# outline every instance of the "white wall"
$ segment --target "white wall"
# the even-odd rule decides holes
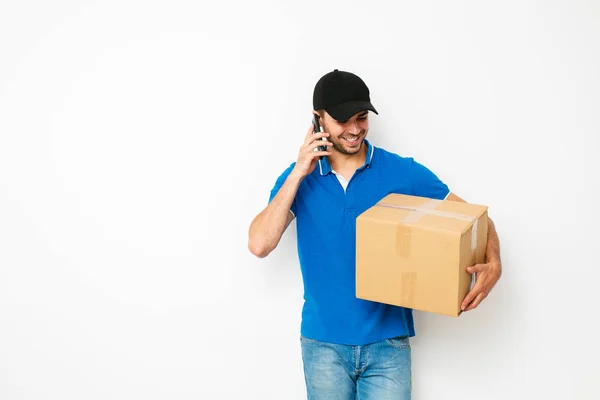
[[[312,89],[319,76],[335,68],[353,71],[365,78],[380,116],[373,115],[370,137],[374,144],[424,162],[466,200],[489,205],[501,238],[505,275],[481,307],[456,319],[416,312],[417,336],[413,341],[414,399],[598,399],[598,328],[592,325],[598,314],[598,159],[600,123],[600,5],[591,1],[403,1],[206,2],[190,1],[4,1],[0,4],[0,399],[301,399],[305,396],[298,337],[303,289],[295,249],[295,222],[270,257],[256,260],[247,250],[247,229],[252,218],[264,207],[275,178],[293,161],[310,122]]]

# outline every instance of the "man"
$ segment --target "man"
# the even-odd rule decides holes
[[[411,359],[409,338],[415,335],[411,309],[357,299],[355,295],[355,218],[390,193],[407,194],[438,199],[464,201],[454,194],[428,169],[411,158],[405,158],[372,145],[366,138],[369,129],[368,112],[378,113],[370,101],[370,92],[363,80],[354,74],[336,69],[322,77],[316,84],[313,95],[313,111],[324,131],[313,134],[313,126],[308,130],[296,161],[279,176],[271,193],[268,205],[252,222],[249,229],[249,249],[256,256],[265,257],[277,246],[283,234],[293,219],[297,218],[297,235],[299,258],[304,284],[304,302],[300,337],[308,399],[411,399]],[[490,219],[486,263],[467,268],[468,272],[476,274],[476,282],[461,306],[466,311],[476,308],[488,294],[501,275],[498,238],[493,223]],[[318,146],[327,146],[321,152]]]

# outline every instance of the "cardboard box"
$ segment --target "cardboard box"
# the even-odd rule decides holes
[[[390,194],[356,218],[356,294],[358,298],[451,316],[459,316],[461,303],[471,287],[472,276],[466,272],[466,267],[484,262],[487,243],[488,207],[449,200],[437,200],[406,195]]]

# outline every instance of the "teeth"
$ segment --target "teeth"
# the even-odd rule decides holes
[[[352,142],[357,140],[358,138],[359,137],[355,137],[353,138],[343,138],[346,140]]]

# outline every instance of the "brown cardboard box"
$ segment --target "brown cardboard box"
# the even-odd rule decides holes
[[[487,243],[488,207],[484,206],[446,200],[435,200],[427,198],[395,194],[390,194],[356,218],[356,294],[358,298],[451,316],[461,315],[460,304],[470,289],[472,279],[465,267],[484,262]]]

